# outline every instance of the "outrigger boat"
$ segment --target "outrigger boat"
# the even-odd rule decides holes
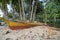
[[[7,23],[9,28],[13,30],[22,29],[31,27],[43,25],[40,23],[30,23],[20,22],[22,23],[12,21],[2,18],[0,18],[0,20],[2,20]],[[50,27],[46,27],[48,28],[48,33],[50,38],[52,35],[52,33]]]
[[[2,20],[6,23],[7,23],[8,27],[13,30],[22,29],[32,27],[36,26],[40,26],[40,23],[32,23],[28,22],[30,23],[25,22],[21,22],[20,24],[20,22],[16,22],[8,20],[4,18],[0,18]]]

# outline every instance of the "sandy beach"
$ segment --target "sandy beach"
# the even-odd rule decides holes
[[[48,28],[45,26],[36,26],[36,27],[24,29],[14,30],[9,29],[8,27],[0,28],[0,40],[60,40],[60,31],[54,30],[51,29],[51,33],[52,33],[51,37],[49,37]]]

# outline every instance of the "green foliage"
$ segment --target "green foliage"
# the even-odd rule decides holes
[[[1,3],[3,1],[1,0],[0,0]]]
[[[57,19],[60,17],[59,15],[60,15],[60,3],[58,2],[59,0],[50,0],[47,5],[47,4],[45,9],[47,11],[47,13],[49,13],[50,18],[49,19],[51,23],[51,20],[54,20],[52,21],[54,23],[55,27],[58,27],[59,24],[57,23]],[[58,25],[57,25],[58,24]],[[57,25],[57,26],[56,25]]]
[[[43,22],[47,22],[45,23],[49,22],[50,14],[46,14],[45,16],[45,13],[43,14],[39,17],[43,18]]]
[[[57,24],[55,24],[57,28],[60,28],[60,19],[57,19],[55,23]]]

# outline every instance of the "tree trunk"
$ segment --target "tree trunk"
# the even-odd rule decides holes
[[[32,8],[30,17],[30,21],[32,21],[33,15],[33,10],[34,4],[34,0],[33,0],[32,4]]]
[[[37,5],[35,5],[33,16],[33,21],[35,21],[35,17],[36,13]]]
[[[22,14],[21,7],[20,0],[18,0],[19,6],[19,8],[20,12],[19,10],[20,16],[19,18],[22,22]]]
[[[46,22],[47,18],[47,14],[45,10],[45,20],[44,18],[45,22],[45,26],[47,24],[47,20]]]
[[[23,20],[24,22],[26,18],[25,17],[25,13],[24,8],[23,4],[24,6],[23,1],[25,0],[21,0],[22,10]]]
[[[54,26],[55,28],[56,17],[54,15]]]
[[[33,5],[29,4],[29,13],[28,11],[29,15],[29,18],[28,18],[30,22],[31,12],[31,6]],[[31,3],[31,0],[30,1],[29,3]]]
[[[15,9],[13,5],[13,11],[12,16],[13,14],[13,20],[15,20],[15,16],[16,18],[15,13]]]

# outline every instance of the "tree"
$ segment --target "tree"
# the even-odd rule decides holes
[[[50,21],[54,19],[54,26],[55,26],[55,23],[58,16],[59,14],[59,10],[58,9],[59,9],[59,3],[57,3],[55,0],[50,0],[49,2],[47,2],[46,9],[48,14],[49,13],[50,14],[50,19],[51,19]],[[58,4],[58,5],[57,4]],[[51,18],[52,18],[52,19]]]
[[[34,3],[33,0],[27,1],[29,0],[25,0],[27,5],[27,9],[26,10],[30,17],[29,16],[30,20],[31,22],[32,20],[32,22],[38,19],[39,19],[39,15],[43,12],[43,9],[42,2],[38,0],[34,0]],[[33,4],[32,5],[32,3],[33,3]]]
[[[12,10],[11,10],[10,14],[9,13],[7,15],[10,15],[11,14],[13,18],[15,20],[16,18],[21,21],[22,20],[22,21],[29,20],[32,22],[36,20],[39,18],[39,15],[43,12],[43,6],[42,6],[42,2],[38,0],[9,0],[9,3],[8,0],[5,0],[6,1],[6,3],[3,2],[5,4],[8,4],[11,5],[12,8]],[[16,14],[18,14],[18,16]],[[24,5],[24,4],[26,4]],[[17,2],[18,2],[18,3]],[[19,5],[18,5],[19,4]],[[5,6],[4,7],[5,7]],[[6,9],[7,10],[7,9]],[[17,16],[17,17],[16,16]],[[40,19],[39,20],[40,20]]]

